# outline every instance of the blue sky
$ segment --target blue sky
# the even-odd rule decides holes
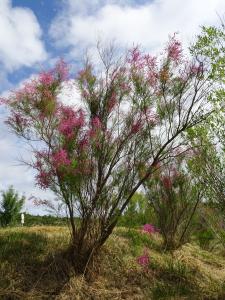
[[[94,46],[99,38],[103,43],[114,39],[122,50],[136,44],[141,44],[144,49],[154,53],[163,47],[169,35],[178,32],[181,39],[186,47],[200,31],[200,25],[211,25],[219,23],[218,13],[223,18],[225,14],[225,0],[153,0],[149,1],[145,0],[0,0],[0,94],[5,95],[8,91],[17,87],[25,80],[36,75],[41,69],[51,67],[58,57],[62,57],[74,66],[74,71],[79,66],[86,49],[93,53]],[[21,193],[25,193],[27,197],[34,195],[44,198],[55,198],[50,192],[42,191],[35,187],[34,178],[34,173],[23,166],[18,165],[18,157],[22,155],[28,155],[23,145],[9,131],[4,124],[5,113],[1,108],[0,113],[0,189],[4,189],[11,184]],[[26,202],[26,210],[35,213],[43,213],[42,209],[35,209],[29,201]]]
[[[56,16],[59,12],[62,5],[62,1],[58,0],[16,0],[12,0],[10,5],[10,1],[3,0],[3,2],[8,2],[10,7],[12,11],[19,8],[31,15],[33,14],[36,19],[36,23],[40,26],[41,32],[41,38],[45,51],[50,55],[55,57],[64,55],[62,50],[55,48],[49,36],[48,31],[52,21]],[[32,72],[36,72],[38,67],[35,63],[28,67],[24,67],[22,64],[20,68],[16,68],[12,73],[11,71],[9,77],[8,75],[8,80],[14,85],[20,82],[22,78],[27,78]],[[44,65],[48,64],[46,61]],[[40,58],[40,63],[42,61]]]

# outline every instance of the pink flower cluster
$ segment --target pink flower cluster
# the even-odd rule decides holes
[[[81,150],[84,150],[89,144],[89,139],[87,135],[85,135],[79,142],[78,144]]]
[[[173,61],[176,63],[178,63],[181,58],[182,54],[182,48],[181,44],[175,37],[175,35],[170,39],[169,44],[167,49],[168,53],[168,57]]]
[[[147,78],[148,82],[151,87],[156,87],[157,81],[159,77],[157,67],[157,62],[156,57],[152,56],[151,56],[148,54],[144,56],[145,64],[147,68]]]
[[[128,62],[131,64],[133,64],[139,67],[143,66],[142,65],[142,55],[140,51],[138,46],[134,47],[134,48],[130,50],[130,57],[128,58]]]
[[[150,125],[154,126],[158,124],[160,121],[160,119],[156,112],[154,112],[151,108],[147,108],[145,111],[145,116]]]
[[[162,175],[161,181],[162,179],[162,183],[165,189],[170,189],[172,187],[173,183],[171,178],[169,177],[171,176],[168,176],[164,175],[163,177]]]
[[[19,89],[15,91],[13,91],[12,96],[11,102],[12,102],[12,98],[14,102],[24,100],[24,98],[28,98],[29,96],[29,100],[33,98],[32,97],[36,95],[37,91],[37,82],[34,80],[30,81],[32,82],[27,82]]]
[[[91,124],[94,129],[100,129],[102,126],[102,124],[98,116],[96,116],[91,120]]]
[[[138,47],[134,47],[130,52],[130,56],[128,59],[128,63],[130,64],[133,75],[136,75],[140,74],[142,79],[142,81],[144,77],[146,81],[146,83],[148,83],[150,87],[156,89],[158,80],[160,76],[159,75],[159,71],[157,67],[157,58],[148,54],[142,54]]]
[[[170,169],[168,173],[167,174],[163,174],[161,177],[161,181],[165,189],[171,189],[173,185],[175,180],[180,176],[180,173],[178,172],[176,167],[174,166],[170,166]]]
[[[37,92],[37,82],[34,80],[30,82],[26,82],[23,87],[23,92],[24,94],[33,95]]]
[[[149,255],[148,254],[147,249],[145,249],[143,254],[137,258],[137,263],[143,267],[147,267],[149,265],[150,261]]]
[[[63,59],[60,59],[56,64],[55,68],[47,72],[41,72],[39,75],[39,81],[42,85],[47,86],[51,85],[55,80],[56,79],[62,81],[64,81],[68,79],[69,75],[69,68],[67,64],[65,63]]]
[[[45,206],[49,206],[50,202],[49,200],[44,199],[40,199],[33,197],[29,199],[32,200],[33,198],[33,204],[36,206],[43,206],[41,205]]]
[[[109,112],[111,112],[117,103],[117,99],[116,94],[117,93],[113,92],[109,100],[108,104],[108,108]]]
[[[141,129],[143,125],[142,121],[143,120],[139,119],[138,120],[134,122],[131,126],[131,133],[134,134],[138,133]]]
[[[6,122],[8,124],[15,124],[19,129],[20,127],[20,129],[29,125],[29,122],[27,118],[23,117],[20,113],[16,112],[14,113],[10,116]]]
[[[34,165],[33,166],[38,172],[38,173],[35,177],[36,181],[38,186],[43,189],[47,189],[48,188],[50,184],[51,172],[46,170],[45,165],[45,161],[47,160],[48,154],[44,151],[40,151],[35,153],[36,161]]]
[[[60,121],[59,126],[58,128],[60,133],[62,133],[65,137],[69,139],[73,138],[75,129],[78,129],[84,125],[84,114],[82,110],[76,111],[69,107],[62,107],[61,110],[63,116],[61,120]]]
[[[49,187],[50,183],[50,176],[51,176],[50,172],[47,172],[43,170],[40,170],[38,174],[37,174],[35,178],[36,178],[37,185],[38,185],[43,189],[47,189]]]
[[[88,130],[88,134],[89,138],[94,138],[96,137],[98,132],[102,127],[102,123],[98,116],[94,116],[96,117],[92,118],[91,123],[91,127],[89,131]]]
[[[39,74],[39,82],[44,85],[48,86],[52,84],[54,81],[54,77],[52,72],[50,71],[48,72],[43,72]]]
[[[151,56],[148,54],[142,54],[138,46],[137,46],[130,50],[130,56],[128,59],[128,63],[132,65],[134,67],[138,69],[142,69],[145,68],[148,72],[148,76],[151,72],[151,76],[154,74],[156,77],[156,57]]]
[[[60,79],[60,80],[64,81],[68,79],[69,75],[69,67],[63,59],[60,59],[57,63],[55,69],[56,72]]]
[[[55,168],[60,168],[62,166],[69,166],[71,164],[71,160],[68,158],[68,154],[66,150],[65,149],[61,149],[59,150],[52,155],[53,164]]]
[[[196,76],[196,75],[200,75],[204,72],[203,65],[201,64],[197,65],[191,65],[190,67],[190,71],[189,71],[191,75]]]
[[[150,224],[145,224],[142,229],[144,231],[142,232],[149,233],[150,234],[158,232],[157,231],[157,230],[154,225]]]

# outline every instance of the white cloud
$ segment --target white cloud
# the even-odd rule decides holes
[[[4,111],[0,110],[0,167],[0,190],[5,190],[9,185],[13,185],[20,195],[25,194],[26,198],[25,206],[25,210],[31,213],[38,214],[43,214],[44,210],[40,207],[35,207],[29,199],[29,197],[33,195],[42,199],[54,199],[54,195],[49,191],[44,191],[35,186],[34,178],[35,174],[33,171],[26,166],[21,164],[19,161],[22,156],[28,158],[31,154],[26,150],[26,146],[14,136],[9,131],[7,127],[4,123],[6,116]]]
[[[44,45],[41,39],[41,29],[37,20],[33,12],[29,9],[16,7],[12,7],[10,0],[1,0],[0,3],[0,61],[6,69],[8,71],[12,71],[19,68],[23,66],[31,66],[35,63],[42,61],[47,58],[47,54],[45,50]]]
[[[63,84],[62,88],[58,96],[58,100],[62,102],[63,104],[68,105],[74,106],[78,109],[82,107],[83,107],[83,103],[81,101],[80,93],[78,88],[75,83],[74,80],[71,80]]]
[[[53,22],[49,32],[51,36],[59,46],[67,46],[71,47],[71,56],[75,57],[79,56],[84,49],[93,46],[99,37],[103,40],[107,40],[115,39],[119,45],[126,48],[136,44],[140,44],[145,48],[153,51],[160,48],[167,39],[169,34],[172,34],[177,31],[181,33],[181,38],[186,42],[192,39],[199,30],[199,26],[206,24],[214,24],[219,21],[217,13],[221,14],[225,13],[225,4],[224,0],[191,0],[187,1],[175,0],[165,0],[147,1],[145,4],[139,5],[133,1],[124,0],[124,1],[113,0],[109,1],[97,0],[93,1],[87,0],[81,1],[71,0],[67,0],[64,9]]]

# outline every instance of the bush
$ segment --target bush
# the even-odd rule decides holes
[[[149,201],[153,208],[157,219],[157,225],[159,228],[164,241],[164,248],[167,250],[175,249],[184,243],[189,239],[193,218],[201,198],[201,194],[198,186],[194,184],[192,179],[186,170],[184,159],[181,157],[173,161],[168,162],[168,164],[163,166],[158,166],[155,173],[145,185],[145,187]]]
[[[18,193],[14,190],[12,186],[8,188],[8,190],[2,192],[2,201],[0,207],[0,222],[2,226],[7,226],[12,224],[15,223],[17,217],[21,210],[23,206],[25,201],[25,196],[19,197]]]

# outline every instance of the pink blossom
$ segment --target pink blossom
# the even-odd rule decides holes
[[[151,234],[156,232],[157,231],[154,225],[150,224],[145,224],[142,229],[144,233],[145,232]]]
[[[43,162],[39,159],[35,162],[34,167],[34,168],[38,170],[42,170],[43,166]]]
[[[88,98],[89,97],[89,93],[85,90],[84,89],[81,93],[83,98]]]
[[[170,173],[173,180],[177,178],[179,176],[179,172],[177,171],[176,167],[171,167]]]
[[[131,56],[130,60],[128,61],[132,63],[135,62],[135,63],[139,61],[141,57],[141,55],[140,51],[138,47],[134,47],[130,52]]]
[[[67,80],[69,76],[69,67],[63,59],[60,59],[57,63],[55,69],[55,70],[62,81]]]
[[[53,83],[54,79],[53,75],[51,71],[47,72],[43,72],[39,74],[39,80],[41,84],[46,85],[51,85]]]
[[[0,98],[0,105],[3,105],[4,103],[4,105],[9,103],[9,100],[5,98],[1,97],[3,98]]]
[[[149,123],[150,124],[153,126],[158,124],[160,120],[158,115],[154,111],[153,112],[151,108],[146,108],[144,112],[145,112],[145,116],[147,120]]]
[[[202,64],[198,64],[200,65],[191,65],[190,68],[190,74],[193,75],[199,75],[203,73],[203,68]]]
[[[67,151],[64,149],[60,149],[59,151],[55,152],[52,156],[53,161],[53,165],[57,168],[60,168],[62,166],[69,166],[71,164],[71,160],[68,157]]]
[[[111,112],[116,104],[117,102],[116,94],[117,93],[113,92],[109,100],[108,104],[108,108],[109,112]]]
[[[131,133],[136,134],[134,133],[138,133],[141,129],[143,125],[141,120],[140,119],[138,120],[132,124],[131,129]]]
[[[34,79],[32,82],[29,82],[25,83],[23,89],[22,88],[23,93],[30,95],[32,95],[36,94],[37,90],[37,83]]]
[[[102,127],[102,124],[98,116],[96,116],[91,120],[91,124],[94,129],[98,129]]]
[[[45,89],[43,92],[43,96],[47,98],[48,99],[53,99],[53,96],[51,91]]]
[[[129,63],[136,68],[139,69],[143,68],[145,64],[144,60],[138,46],[134,47],[134,48],[130,50],[130,58],[128,58],[128,63]]]
[[[73,135],[74,129],[78,129],[84,125],[84,114],[82,110],[76,111],[69,107],[63,107],[61,109],[63,116],[59,124],[58,130],[59,128],[59,132],[66,136],[69,139],[73,137]]]
[[[150,54],[145,54],[147,55],[144,55],[144,58],[146,66],[151,70],[155,70],[156,66],[156,57],[148,55]]]
[[[33,204],[36,206],[43,206],[41,205],[45,206],[49,206],[50,202],[49,200],[43,199],[38,199],[34,197],[32,197],[33,199]],[[31,198],[30,200],[32,200]]]
[[[88,136],[86,136],[82,138],[79,143],[79,147],[83,150],[84,149],[88,146],[89,142]]]
[[[173,61],[177,63],[180,59],[182,54],[182,49],[181,44],[175,37],[175,35],[170,39],[169,44],[167,49],[168,53],[168,57]]]
[[[145,249],[143,254],[137,258],[137,263],[142,266],[145,267],[147,267],[149,265],[150,261],[149,255],[148,254],[147,249]]]
[[[90,130],[89,129],[87,133],[89,138],[94,138],[96,135],[96,130],[92,128]]]
[[[87,73],[87,69],[85,68],[86,69],[79,70],[78,73],[78,77],[81,78],[85,77]]]
[[[153,57],[148,54],[144,56],[145,64],[147,68],[147,80],[149,84],[151,87],[155,87],[157,83],[158,77],[158,75],[156,67],[156,57]]]
[[[40,170],[38,175],[36,175],[36,178],[35,176],[37,182],[37,186],[38,185],[43,189],[47,189],[49,187],[50,183],[50,172],[45,172],[44,170]]]
[[[153,71],[149,71],[147,75],[147,80],[150,86],[154,88],[155,86],[156,88],[158,78],[158,74],[157,73]]]
[[[167,189],[170,189],[172,186],[172,181],[170,177],[168,176],[163,176],[162,179],[163,186]]]
[[[130,92],[131,88],[128,83],[124,82],[121,82],[120,85],[120,87],[123,92],[124,94],[125,92],[125,94]]]
[[[26,127],[29,123],[28,119],[27,119],[24,117],[19,113],[16,112],[11,115],[13,116],[10,116],[6,122],[6,123],[10,124],[14,124],[19,127],[21,128],[22,127]]]
[[[76,174],[83,175],[90,175],[93,169],[93,163],[89,160],[85,159],[87,160],[81,160],[79,164],[74,171],[74,175],[78,175]]]

